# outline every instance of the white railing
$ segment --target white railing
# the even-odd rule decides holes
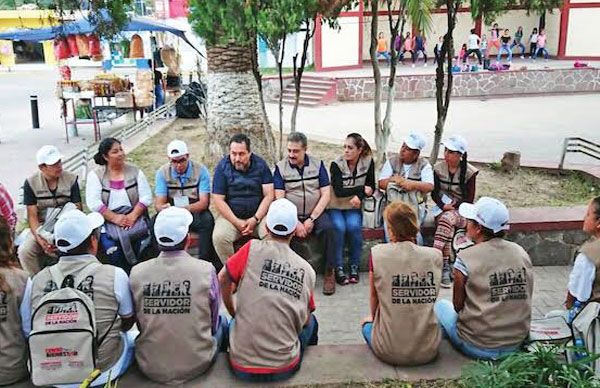
[[[562,169],[564,164],[565,158],[567,153],[581,153],[600,161],[600,145],[591,141],[578,137],[568,137],[564,139],[563,149],[560,162],[558,168]]]

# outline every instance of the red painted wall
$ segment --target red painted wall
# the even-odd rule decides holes
[[[169,14],[170,18],[185,17],[187,17],[188,13],[188,1],[186,0],[169,0]]]

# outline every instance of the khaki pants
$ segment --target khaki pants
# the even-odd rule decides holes
[[[212,238],[214,247],[219,258],[223,264],[227,261],[227,259],[235,253],[234,246],[234,242],[242,237],[241,233],[237,229],[236,227],[223,217],[219,216],[216,220]],[[266,227],[263,219],[255,228],[252,236],[262,239],[266,234]]]
[[[46,266],[56,262],[56,258],[47,255],[31,233],[30,233],[22,244],[18,248],[18,257],[22,268],[32,276],[38,273]]]

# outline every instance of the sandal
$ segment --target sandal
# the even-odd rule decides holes
[[[359,281],[359,270],[358,265],[351,265],[350,268],[349,283],[354,284],[358,283]]]
[[[335,276],[336,282],[340,285],[347,285],[348,283],[348,279],[344,271],[343,267],[337,267],[335,271]]]

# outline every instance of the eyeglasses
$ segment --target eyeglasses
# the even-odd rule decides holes
[[[174,164],[182,164],[186,162],[187,162],[187,158],[183,157],[184,158],[176,159],[171,159],[171,163]]]

